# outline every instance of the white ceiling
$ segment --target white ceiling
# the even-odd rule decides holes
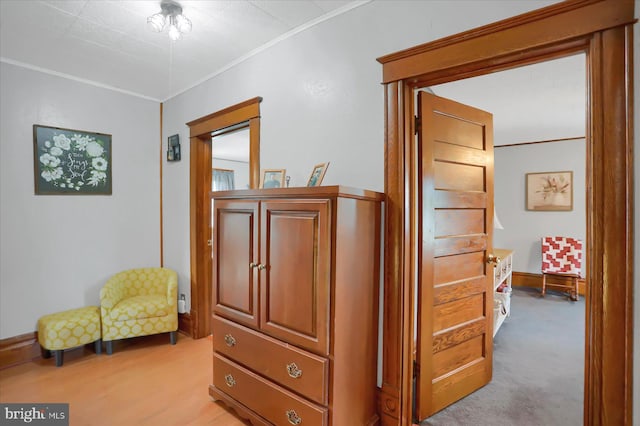
[[[193,22],[193,31],[177,42],[171,42],[166,33],[155,33],[147,28],[146,18],[160,10],[160,0],[41,0],[0,0],[0,60],[93,83],[158,101],[163,101],[221,72],[290,35],[363,4],[368,1],[324,0],[248,0],[182,1],[183,11]],[[583,136],[585,132],[585,55],[577,56],[432,87],[436,94],[492,112],[494,116],[495,145]]]
[[[132,1],[118,0],[0,0],[0,56],[4,61],[63,74],[160,101],[165,100],[221,72],[256,49],[262,48],[281,37],[348,10],[363,3],[343,0],[244,0],[180,1],[184,13],[193,22],[193,31],[179,41],[172,43],[165,32],[155,33],[147,28],[146,18],[160,11],[160,1],[136,0]]]
[[[431,88],[436,95],[451,99],[492,113],[494,120],[494,145],[500,145],[581,137],[585,137],[586,127],[586,58],[584,54],[576,55],[500,72],[439,85]]]

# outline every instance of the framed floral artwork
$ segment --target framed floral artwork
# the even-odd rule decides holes
[[[573,171],[561,171],[558,172],[526,173],[526,210],[537,211],[572,211],[573,207]]]
[[[35,195],[108,195],[112,194],[111,135],[62,128],[34,125],[33,129],[34,141],[34,171]]]

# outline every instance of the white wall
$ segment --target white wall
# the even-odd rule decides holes
[[[261,168],[286,168],[291,178],[290,186],[304,186],[313,166],[321,162],[331,162],[322,185],[339,184],[383,191],[384,152],[382,67],[375,59],[380,56],[545,6],[553,1],[461,1],[376,1],[368,3],[297,34],[256,55],[225,72],[166,102],[164,106],[164,134],[180,133],[182,141],[188,141],[189,132],[185,123],[256,96],[262,96],[261,111]],[[189,275],[189,146],[183,144],[183,161],[165,167],[164,197],[166,201],[164,208],[165,222],[176,226],[170,229],[165,226],[165,265],[178,271],[181,284],[180,292],[186,293],[190,302]]]
[[[585,192],[586,144],[583,140],[563,141],[537,144],[495,147],[494,153],[494,192],[495,208],[504,230],[494,230],[494,247],[514,249],[513,270],[519,272],[540,273],[541,263],[541,236],[568,236],[581,239],[586,244],[586,196]],[[573,210],[568,212],[542,211],[526,211],[525,206],[525,173],[548,171],[573,171]]]
[[[159,266],[159,107],[157,103],[7,64],[0,63],[0,295],[0,339],[35,331],[38,317],[52,312],[99,303],[99,291],[109,275],[126,268],[141,266]],[[112,134],[112,196],[54,196],[34,195],[33,124]]]

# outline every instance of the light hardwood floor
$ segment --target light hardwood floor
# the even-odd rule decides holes
[[[247,425],[223,405],[212,401],[207,393],[212,377],[212,344],[209,338],[195,340],[180,334],[177,345],[169,345],[169,338],[167,334],[133,339],[116,343],[113,356],[95,355],[90,344],[85,348],[64,352],[64,366],[56,369],[54,359],[43,359],[9,368],[0,371],[0,402],[70,403],[70,425],[79,426],[178,425],[241,426]]]

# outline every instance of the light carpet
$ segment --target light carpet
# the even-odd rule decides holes
[[[511,303],[511,316],[506,319],[494,339],[493,379],[489,384],[422,422],[421,426],[578,426],[583,424],[585,301],[583,296],[578,302],[570,302],[563,294],[551,292],[544,298],[540,297],[539,290],[514,288]]]

